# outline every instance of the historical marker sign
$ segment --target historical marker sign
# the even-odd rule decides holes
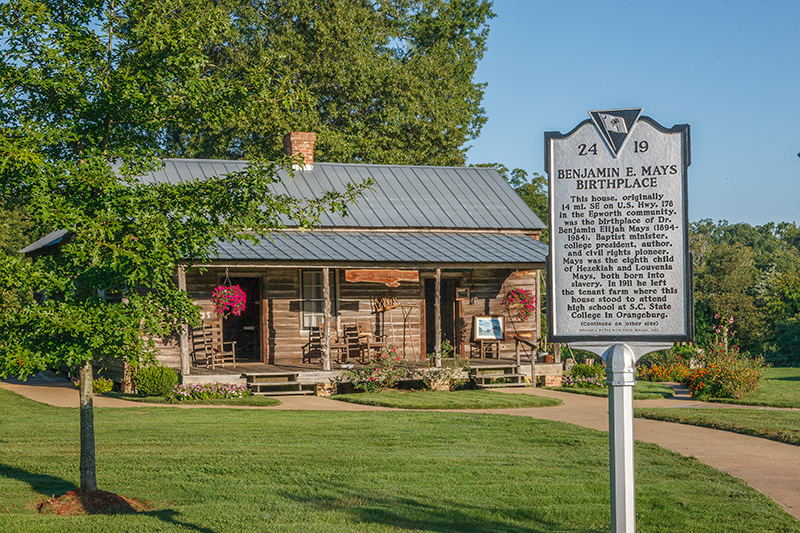
[[[690,162],[689,125],[680,125],[667,129],[641,114],[642,108],[589,112],[591,119],[584,121],[568,134],[549,132],[545,134],[546,153],[550,192],[550,241],[548,307],[550,340],[555,341],[688,341],[693,337],[691,264],[688,248],[687,193],[687,168]]]

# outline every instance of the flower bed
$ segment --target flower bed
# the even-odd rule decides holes
[[[244,385],[238,385],[227,383],[203,383],[205,384],[177,385],[167,400],[178,402],[188,400],[222,399],[241,398],[251,396],[252,392]]]
[[[570,375],[566,376],[562,379],[562,387],[585,388],[603,388],[607,387],[605,369],[600,365],[577,364],[572,367]]]

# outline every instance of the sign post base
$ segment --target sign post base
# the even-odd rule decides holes
[[[642,355],[657,350],[670,348],[672,344],[632,344],[618,343],[611,345],[591,345],[575,344],[575,348],[586,350],[600,355],[606,363],[607,381],[609,388],[609,429],[610,463],[611,527],[612,533],[635,533],[635,481],[633,419],[633,387],[635,383],[635,363]]]

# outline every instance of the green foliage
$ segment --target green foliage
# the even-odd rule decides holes
[[[800,361],[800,286],[797,273],[800,269],[800,250],[798,246],[800,231],[794,223],[768,224],[757,226],[702,220],[690,225],[690,246],[694,256],[695,278],[695,307],[697,342],[701,347],[713,342],[711,330],[716,312],[736,317],[737,343],[746,351],[764,354],[772,364],[793,364]]]
[[[166,152],[182,157],[275,158],[282,153],[282,135],[290,131],[316,131],[315,160],[398,164],[461,165],[465,160],[467,142],[477,136],[486,119],[481,104],[485,85],[473,81],[477,64],[485,50],[489,19],[494,16],[487,0],[393,0],[377,3],[349,0],[322,2],[299,0],[254,3],[229,0],[214,3],[213,9],[205,2],[189,2],[189,7],[202,22],[196,33],[208,32],[197,66],[209,74],[201,81],[220,98],[220,105],[201,110],[204,99],[195,95],[168,128],[164,136]],[[169,26],[152,36],[153,40],[176,35]],[[219,79],[233,80],[230,88],[209,83]],[[235,105],[237,113],[219,111]],[[153,68],[162,68],[153,54]]]
[[[100,377],[95,377],[92,381],[92,388],[94,394],[101,394],[109,392],[113,390],[114,384],[112,380],[106,378]],[[73,383],[76,388],[80,388],[80,381],[76,379]]]
[[[650,353],[640,358],[638,366],[638,378],[646,381],[665,382],[682,382],[692,367],[699,364],[699,357],[704,352],[692,346],[675,344],[672,348]]]
[[[133,381],[139,393],[146,396],[168,396],[172,394],[179,381],[179,377],[175,370],[160,364],[154,364],[141,367],[133,373]]]
[[[424,384],[430,389],[435,390],[439,390],[446,385],[451,390],[455,390],[461,387],[468,380],[464,372],[469,370],[470,367],[468,359],[456,353],[452,344],[446,339],[441,342],[440,348],[442,364],[440,368],[435,366],[435,354],[429,354],[427,360],[427,366],[421,372],[421,378]]]
[[[722,314],[716,314],[718,322],[714,329],[715,339],[703,354],[699,356],[700,365],[689,372],[682,381],[689,390],[691,396],[697,399],[704,400],[711,398],[730,398],[739,399],[757,389],[760,380],[767,368],[763,357],[752,357],[731,342],[729,328],[734,322],[733,318]]]
[[[121,8],[113,2],[74,1],[68,8],[43,1],[17,1],[0,5],[0,32],[4,48],[1,67],[4,81],[0,99],[0,141],[4,156],[0,164],[0,205],[23,212],[34,227],[64,229],[70,231],[53,253],[34,262],[0,257],[0,302],[6,311],[0,315],[0,375],[25,375],[64,365],[75,368],[83,362],[110,357],[126,357],[133,365],[154,355],[154,339],[172,337],[181,323],[199,323],[198,307],[175,285],[176,268],[205,262],[219,240],[255,241],[288,221],[300,227],[312,227],[324,210],[342,211],[367,183],[306,200],[273,193],[277,170],[289,161],[264,162],[256,158],[241,172],[174,185],[148,183],[138,177],[159,169],[170,132],[190,127],[196,130],[238,120],[259,98],[291,107],[297,95],[281,85],[255,83],[270,78],[275,63],[266,63],[236,77],[216,63],[222,51],[216,46],[238,35],[232,14],[242,7],[238,2],[181,2],[178,10],[173,2],[130,1]],[[99,295],[114,292],[120,297],[107,303]],[[45,295],[37,305],[30,296],[35,289]],[[253,95],[253,87],[263,88],[264,94]]]
[[[572,387],[579,388],[603,388],[607,387],[606,380],[606,370],[602,365],[579,363],[573,366],[569,375],[565,376],[562,382],[562,386],[568,388]]]
[[[197,400],[232,399],[244,398],[252,395],[252,391],[245,385],[238,385],[227,383],[200,383],[198,384],[183,384],[172,387],[168,396],[168,400],[172,402],[181,402]]]
[[[343,371],[344,377],[351,382],[355,388],[364,392],[373,393],[394,387],[400,381],[408,376],[408,363],[405,358],[398,354],[395,345],[382,350],[375,363],[366,367]]]

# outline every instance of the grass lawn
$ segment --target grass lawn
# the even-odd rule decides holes
[[[196,400],[184,400],[173,405],[215,405],[238,406],[272,406],[279,405],[280,401],[275,398],[259,396],[250,396],[242,398],[216,399]],[[165,396],[145,396],[116,392],[109,392],[102,395],[119,399],[136,402],[160,404],[171,404]]]
[[[800,411],[774,411],[757,409],[725,408],[635,408],[635,416],[638,417],[687,424],[718,429],[760,437],[800,446]]]
[[[0,532],[146,532],[169,531],[219,532],[407,532],[411,531],[528,533],[609,531],[608,434],[565,424],[504,415],[397,411],[359,412],[273,411],[234,409],[185,409],[146,406],[123,409],[95,409],[99,488],[151,503],[150,509],[133,515],[64,517],[37,514],[35,503],[76,488],[78,477],[78,410],[45,406],[0,388]],[[767,498],[740,481],[696,461],[648,444],[637,443],[637,525],[640,532],[682,531],[703,532],[800,532],[800,523]]]
[[[636,400],[668,398],[674,396],[674,391],[666,385],[661,383],[638,380],[634,386],[633,391],[633,397]],[[591,389],[587,388],[561,387],[552,389],[558,391],[602,397],[608,397],[608,388]]]
[[[330,398],[342,401],[361,404],[406,409],[493,409],[555,406],[563,404],[561,400],[521,394],[515,394],[496,392],[484,390],[467,390],[450,392],[425,390],[419,391],[389,390],[378,393],[359,393],[335,395]]]
[[[713,399],[714,402],[749,405],[781,407],[800,408],[800,368],[770,368],[762,379],[757,390],[740,400],[726,399]]]

